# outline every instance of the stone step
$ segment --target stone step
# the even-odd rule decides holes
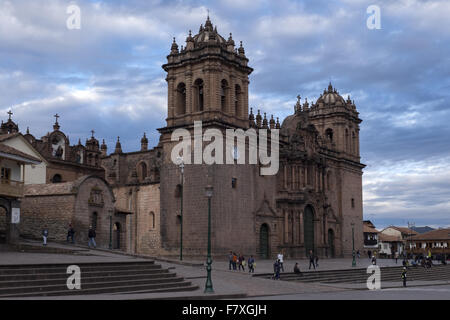
[[[121,266],[144,265],[156,265],[153,260],[147,260],[145,261],[137,261],[115,262],[94,262],[66,263],[62,263],[40,264],[0,264],[0,270],[7,269],[18,269],[16,268],[25,269],[43,269],[57,267],[62,267],[74,264],[81,266],[88,266],[92,267],[101,266]]]
[[[158,274],[165,274],[169,273],[169,270],[160,268],[156,268],[154,269],[122,270],[114,271],[116,270],[104,271],[82,271],[81,275],[82,278],[91,277],[99,277],[120,276],[135,275]],[[46,279],[67,278],[69,275],[64,272],[56,272],[52,273],[28,273],[18,274],[4,275],[0,275],[0,281],[8,281],[31,280]]]
[[[154,280],[172,278],[176,277],[175,273],[164,272],[164,273],[136,274],[123,275],[115,276],[110,276],[102,275],[90,276],[82,275],[81,280],[82,284],[88,283],[111,282],[125,281],[140,280],[144,281],[147,280]],[[13,280],[9,279],[5,281],[0,281],[0,293],[3,288],[26,287],[42,286],[47,285],[57,285],[61,284],[65,285],[69,275],[58,275],[58,277],[52,278],[42,278],[27,280],[29,279],[17,279]]]
[[[107,287],[115,287],[134,286],[149,285],[165,283],[174,283],[172,282],[182,283],[184,279],[181,277],[174,277],[170,278],[143,279],[112,281],[93,282],[89,283],[81,282],[81,288],[89,290],[90,289],[99,289]],[[38,293],[42,291],[48,292],[59,291],[69,291],[65,281],[63,283],[62,281],[56,284],[50,284],[31,286],[0,288],[0,295],[20,293]]]
[[[151,264],[147,265],[134,265],[112,266],[105,265],[97,266],[85,266],[77,264],[73,264],[79,266],[82,273],[87,272],[101,271],[105,272],[110,271],[117,271],[121,270],[130,272],[142,270],[156,270],[161,269],[160,265]],[[12,268],[0,270],[0,275],[19,275],[39,273],[66,273],[68,265],[63,266],[51,267],[34,269],[30,268]]]
[[[118,286],[116,285],[108,287],[94,288],[84,289],[76,290],[68,290],[68,289],[57,291],[46,291],[45,288],[37,292],[25,292],[5,294],[0,294],[0,298],[12,298],[27,297],[50,296],[86,295],[99,294],[127,293],[139,291],[144,291],[148,293],[157,292],[169,292],[190,291],[198,289],[198,286],[193,285],[189,282],[184,281],[182,282],[169,282],[153,284],[128,285]]]
[[[138,261],[132,262],[92,263],[77,263],[81,270],[81,290],[68,290],[66,282],[70,275],[66,273],[69,264],[57,264],[0,266],[0,298],[11,297],[53,296],[76,295],[134,292],[158,292],[194,290],[198,288],[190,282],[151,261]]]

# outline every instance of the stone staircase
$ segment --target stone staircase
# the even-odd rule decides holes
[[[281,273],[280,279],[286,281],[308,282],[329,283],[366,283],[366,282],[370,275],[365,268],[359,268],[355,269],[334,270],[316,271],[303,271],[301,276],[293,273]],[[407,273],[407,278],[408,282],[413,281],[427,281],[450,280],[450,265],[436,265],[429,269],[426,269],[422,267],[409,267]],[[381,267],[381,282],[402,282],[401,275],[403,267]],[[271,278],[274,274],[256,274],[255,277],[260,277]]]
[[[156,264],[152,261],[142,261],[138,262],[123,262],[81,263],[77,264],[81,271],[81,289],[68,290],[66,282],[71,274],[67,274],[67,268],[70,264],[8,265],[0,266],[0,298],[12,298],[46,296],[87,295],[98,294],[150,293],[188,291],[197,290],[197,286]]]

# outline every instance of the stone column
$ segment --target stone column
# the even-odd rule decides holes
[[[300,220],[299,227],[300,239],[300,244],[304,244],[304,230],[303,232],[304,221],[303,220],[304,214],[302,209],[299,213],[299,222]]]
[[[189,66],[189,70],[185,73],[186,81],[186,112],[187,114],[191,114],[193,111],[193,93],[194,89],[193,86],[193,82],[192,78],[193,74]]]

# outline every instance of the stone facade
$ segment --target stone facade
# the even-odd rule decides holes
[[[359,148],[359,128],[360,120],[353,101],[343,99],[331,84],[315,103],[301,103],[300,96],[294,108],[294,114],[286,118],[281,125],[273,116],[269,119],[258,110],[256,117],[248,107],[248,76],[251,72],[242,43],[237,50],[231,37],[227,41],[219,35],[209,19],[195,36],[189,35],[184,48],[180,51],[174,40],[167,63],[163,67],[167,72],[168,92],[168,111],[167,126],[160,129],[161,137],[159,145],[163,150],[163,164],[161,170],[161,240],[164,250],[175,255],[180,251],[181,221],[183,225],[183,250],[187,255],[204,256],[207,248],[207,202],[204,189],[210,183],[214,189],[212,201],[212,250],[215,255],[224,256],[230,250],[272,258],[280,251],[291,257],[304,257],[311,250],[323,257],[349,256],[352,252],[354,232],[355,251],[363,249],[362,214],[362,170],[365,166],[360,163]],[[194,120],[202,120],[203,132],[207,129],[217,129],[225,135],[227,129],[280,130],[280,169],[275,176],[261,176],[259,165],[213,165],[187,164],[184,169],[183,198],[183,215],[181,220],[181,200],[179,195],[181,176],[180,169],[172,163],[171,154],[176,142],[171,141],[172,133],[179,128],[184,128],[193,135],[193,124]],[[184,159],[188,164],[190,159]]]
[[[120,239],[125,239],[125,230],[119,227],[119,231],[114,233],[114,226],[126,226],[126,215],[114,208],[115,199],[112,190],[104,180],[95,176],[86,176],[71,182],[54,184],[30,185],[25,187],[25,196],[22,200],[22,220],[19,228],[22,237],[40,239],[44,227],[49,228],[49,240],[66,241],[68,227],[71,223],[76,232],[75,237],[78,243],[88,243],[87,233],[91,225],[96,231],[96,242],[99,247],[109,248],[110,234],[113,240],[113,246],[119,243]],[[125,249],[125,241],[121,241],[119,247]]]

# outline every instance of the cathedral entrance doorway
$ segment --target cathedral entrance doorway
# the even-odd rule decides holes
[[[269,244],[269,229],[267,224],[263,224],[260,229],[260,257],[263,259],[269,259],[270,255]]]
[[[113,231],[113,248],[116,249],[120,249],[121,245],[121,241],[120,237],[121,227],[120,223],[116,222],[114,225]]]
[[[306,255],[309,255],[310,250],[315,251],[314,236],[314,213],[313,208],[309,205],[305,207],[304,224],[304,241],[305,245]]]
[[[335,253],[334,236],[334,231],[331,229],[329,229],[328,232],[328,247],[329,257],[333,258],[335,257]]]

